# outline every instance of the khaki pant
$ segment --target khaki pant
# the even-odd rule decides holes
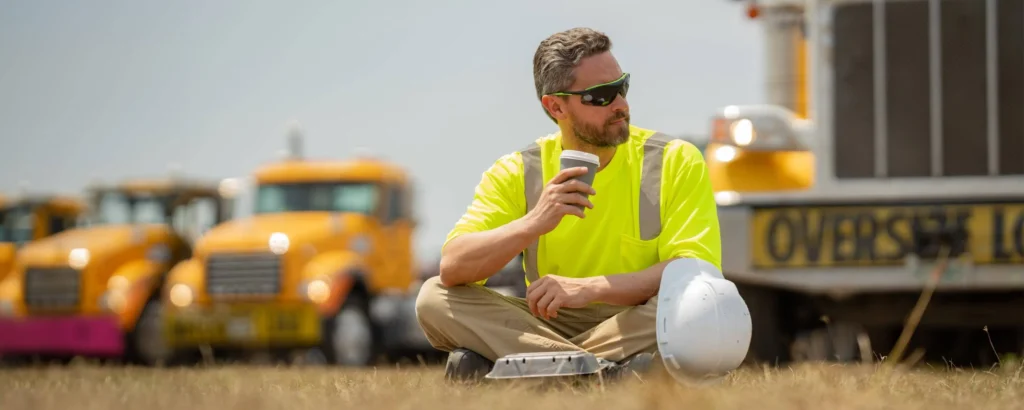
[[[616,362],[640,352],[656,353],[656,319],[657,297],[650,298],[645,304],[634,306],[621,306],[597,304],[583,308],[560,308],[557,317],[549,320],[532,315],[525,299],[506,296],[488,288],[475,284],[447,287],[442,285],[438,277],[432,277],[423,284],[416,302],[416,312],[419,323],[429,341],[435,348],[445,351],[461,348],[469,349],[493,361],[508,354],[534,352],[587,351],[601,358]]]

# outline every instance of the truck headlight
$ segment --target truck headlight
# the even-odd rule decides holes
[[[330,285],[324,279],[315,279],[304,283],[304,285],[299,287],[303,297],[315,303],[324,303],[330,298]]]
[[[194,297],[192,289],[187,285],[179,283],[172,286],[169,292],[168,297],[172,305],[179,308],[185,308],[192,304]]]
[[[731,206],[736,204],[740,202],[741,198],[740,194],[735,191],[719,191],[714,194],[715,201],[718,206]]]
[[[722,108],[713,116],[710,142],[732,147],[720,147],[725,152],[715,152],[715,158],[723,162],[731,161],[735,156],[736,148],[753,151],[806,151],[810,149],[809,135],[810,123],[783,107],[772,105],[757,105],[737,106],[733,105]]]
[[[69,266],[75,269],[82,269],[89,264],[90,256],[91,256],[89,250],[84,248],[75,248],[70,251],[68,257],[68,262]]]
[[[113,290],[127,290],[131,284],[129,280],[123,276],[117,275],[109,277],[107,285],[108,289]]]
[[[728,145],[722,145],[714,148],[713,157],[716,161],[724,163],[730,162],[736,158],[737,154],[737,150],[734,146]]]
[[[268,245],[271,251],[275,254],[279,255],[283,254],[288,251],[290,245],[290,241],[289,237],[285,234],[280,232],[274,232],[270,237],[268,241]]]
[[[9,317],[14,316],[14,306],[12,301],[8,300],[0,300],[0,317]]]
[[[100,308],[115,313],[119,313],[124,309],[127,299],[124,291],[120,289],[111,289],[106,292],[100,297],[99,302]]]

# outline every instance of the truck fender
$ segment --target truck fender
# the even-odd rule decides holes
[[[120,316],[121,324],[124,329],[132,329],[142,310],[153,294],[159,288],[162,265],[142,258],[124,263],[116,269],[111,277],[120,276],[126,278],[129,285],[125,295],[126,299],[125,307]]]
[[[347,251],[332,251],[318,255],[308,262],[303,270],[300,284],[317,279],[327,280],[330,285],[330,295],[327,301],[319,306],[319,310],[322,315],[330,315],[337,311],[343,303],[352,289],[362,284],[363,279],[361,273],[365,272],[363,260],[358,254]]]
[[[176,284],[184,284],[190,287],[195,291],[199,290],[204,284],[205,278],[204,273],[204,269],[199,260],[193,258],[182,261],[174,265],[168,272],[164,281],[165,292],[169,290],[169,285]]]
[[[0,302],[5,303],[11,303],[10,307],[13,311],[14,316],[21,316],[23,311],[22,288],[22,281],[20,276],[12,273],[0,281]]]

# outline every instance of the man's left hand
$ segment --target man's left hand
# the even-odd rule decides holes
[[[546,275],[531,283],[526,292],[526,298],[532,313],[536,316],[547,319],[556,318],[558,309],[563,307],[576,308],[581,308],[595,300],[597,296],[597,283],[595,278],[570,278],[554,275]]]

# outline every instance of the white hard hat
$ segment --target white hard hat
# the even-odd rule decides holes
[[[718,381],[729,372],[739,367],[747,354],[751,338],[752,326],[749,311],[734,283],[726,279],[713,264],[699,259],[688,258],[672,261],[666,266],[662,275],[656,316],[657,320],[656,333],[659,352],[667,370],[677,382],[689,384],[701,384]]]

